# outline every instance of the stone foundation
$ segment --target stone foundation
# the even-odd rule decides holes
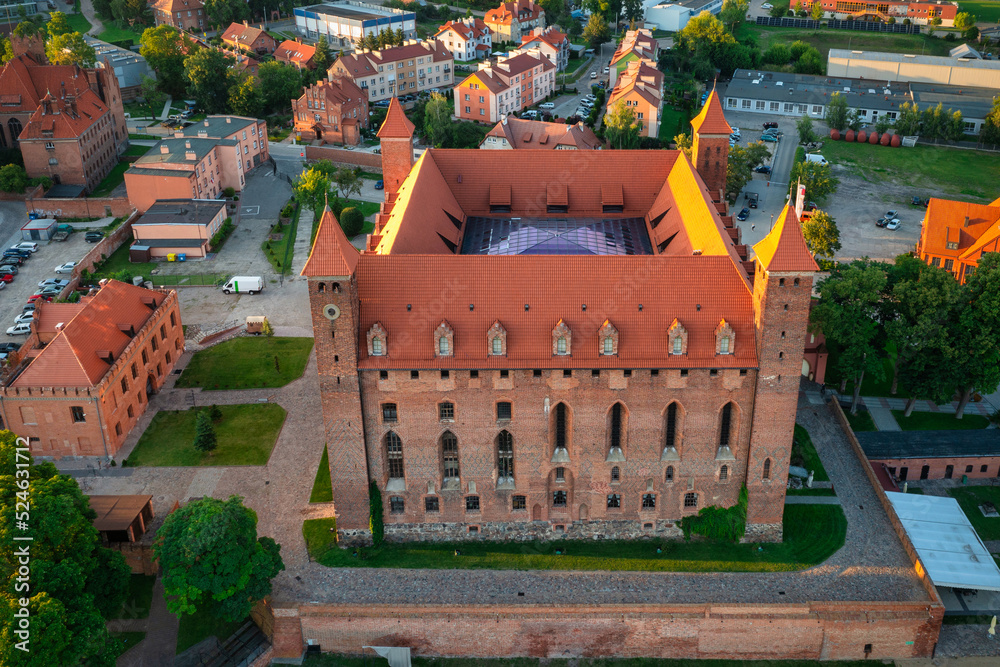
[[[337,545],[342,548],[371,546],[373,542],[371,530],[347,530],[337,529]]]
[[[783,524],[779,523],[773,524],[751,524],[747,523],[744,537],[739,541],[742,543],[756,543],[771,542],[776,543],[783,541]]]
[[[664,539],[683,539],[683,533],[675,522],[660,520],[645,522],[630,520],[591,520],[564,523],[539,521],[527,522],[439,523],[406,523],[385,525],[385,540],[389,542],[444,542],[476,540],[517,542],[563,540],[618,540],[651,538]],[[648,529],[643,527],[652,524]]]

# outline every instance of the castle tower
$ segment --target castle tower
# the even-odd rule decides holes
[[[325,441],[329,451],[329,460],[340,547],[371,543],[370,518],[367,501],[368,475],[357,362],[359,305],[355,273],[360,254],[350,243],[328,206],[321,217],[315,242],[301,275],[307,278],[323,413]]]
[[[770,233],[754,247],[756,264],[753,288],[759,368],[751,437],[746,468],[748,495],[747,539],[759,541],[780,541],[782,537],[782,521],[789,464],[794,432],[803,354],[809,314],[813,274],[819,269],[805,243],[796,212],[787,204]]]
[[[693,130],[692,154],[694,166],[715,198],[720,190],[725,190],[729,148],[732,129],[725,118],[721,104],[714,88],[701,111],[691,122]]]
[[[396,194],[401,184],[410,172],[413,164],[413,141],[415,126],[406,116],[397,98],[393,97],[390,102],[386,118],[377,134],[380,139],[385,195],[387,201]]]

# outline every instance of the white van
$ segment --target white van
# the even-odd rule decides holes
[[[264,281],[262,277],[258,276],[233,276],[223,287],[224,294],[240,293],[257,294],[263,289]]]
[[[807,162],[817,163],[823,165],[829,164],[827,160],[822,155],[818,154],[807,154],[805,157]]]

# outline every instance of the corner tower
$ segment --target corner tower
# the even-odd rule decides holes
[[[694,165],[713,196],[725,190],[730,136],[733,130],[725,119],[721,103],[714,89],[713,89],[701,111],[691,122],[693,130],[692,156]],[[720,200],[725,195],[724,191],[720,196]]]
[[[337,522],[338,542],[341,547],[371,544],[370,517],[367,501],[368,477],[359,380],[357,364],[359,304],[355,272],[360,255],[351,244],[328,206],[321,217],[315,242],[301,275],[307,278],[323,413],[325,442],[329,452],[329,463]]]
[[[795,425],[803,353],[808,323],[813,277],[818,268],[805,243],[797,215],[787,204],[770,233],[753,247],[756,255],[753,292],[759,367],[746,477],[748,496],[747,539],[753,541],[780,541],[782,537],[782,521],[789,464]]]
[[[391,196],[395,195],[413,166],[413,141],[415,126],[406,116],[397,98],[393,97],[390,102],[386,118],[377,134],[380,140],[384,185],[386,201],[390,201]]]

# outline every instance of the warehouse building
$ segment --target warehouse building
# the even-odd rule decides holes
[[[326,36],[330,45],[339,48],[356,43],[363,37],[372,34],[377,35],[383,30],[395,31],[401,29],[407,39],[416,39],[416,13],[391,8],[375,6],[351,0],[295,8],[294,13],[297,32],[310,39],[317,39],[321,36]]]
[[[983,88],[1000,89],[1000,61],[979,59],[975,57],[925,56],[923,55],[829,49],[827,70],[828,76],[861,79],[875,79],[896,82],[914,82]],[[969,49],[964,53],[975,54],[975,50]]]

